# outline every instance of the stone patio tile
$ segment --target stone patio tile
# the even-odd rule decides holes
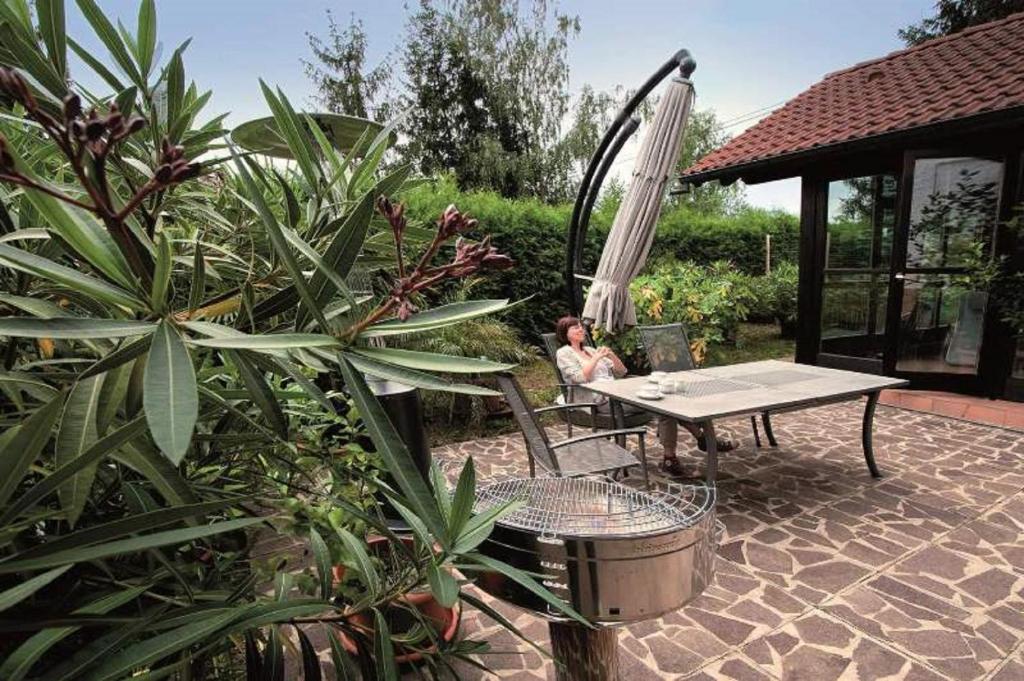
[[[686,681],[776,681],[777,677],[770,674],[751,660],[738,652],[734,652],[709,664],[694,674],[684,677]]]
[[[1010,529],[1012,529],[1020,533],[1024,533],[1024,491],[1007,500],[1002,505],[991,511],[984,516],[984,521]]]
[[[1024,635],[1024,573],[992,565],[988,558],[975,551],[947,542],[925,548],[891,567],[862,585],[833,599],[825,609],[871,635],[889,642],[898,649],[925,662],[949,678],[962,679],[980,679],[990,672],[1019,645]]]
[[[907,681],[944,681],[944,677],[903,653],[869,638],[856,629],[839,620],[817,611],[813,611],[744,647],[743,654],[765,671],[782,680],[832,681],[842,679],[868,681],[881,679]]]
[[[1018,529],[980,519],[971,522],[953,531],[938,542],[939,546],[981,558],[989,565],[1024,573],[1024,529]],[[999,519],[999,512],[995,511],[985,518]]]
[[[848,497],[832,504],[832,508],[875,524],[924,541],[930,541],[977,516],[977,511],[962,511],[943,503],[943,497],[932,494],[916,493],[914,487],[906,485],[899,479],[889,479],[854,496]]]
[[[833,505],[800,515],[789,521],[762,529],[720,546],[718,556],[739,564],[755,576],[786,590],[788,594],[814,605],[847,588],[886,565],[922,546],[925,540],[890,527],[870,513],[849,513]]]
[[[1000,667],[995,672],[990,678],[990,681],[1018,681],[1024,678],[1024,644],[1016,650],[1016,654],[1010,658]]]

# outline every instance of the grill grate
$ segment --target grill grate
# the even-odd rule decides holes
[[[714,492],[702,483],[683,485],[672,483],[664,490],[649,492],[634,489],[604,478],[593,477],[537,478],[508,480],[487,485],[477,492],[476,512],[482,512],[508,502],[519,502],[523,504],[519,509],[501,518],[498,522],[503,525],[535,533],[543,537],[639,537],[677,530],[695,525],[714,507]]]
[[[754,373],[731,377],[733,380],[742,381],[760,386],[776,386],[818,379],[823,377],[816,374],[804,371],[784,369],[758,373]]]

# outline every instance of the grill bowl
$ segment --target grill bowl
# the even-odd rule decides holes
[[[476,511],[483,511],[510,501],[520,504],[517,510],[503,517],[480,549],[486,555],[506,562],[522,570],[545,575],[542,583],[554,594],[571,604],[582,616],[595,623],[620,624],[652,618],[680,608],[701,593],[713,577],[715,544],[715,490],[703,484],[673,485],[660,491],[643,492],[604,478],[544,478],[507,480],[487,486],[478,491]],[[477,585],[494,596],[553,619],[559,618],[542,599],[497,573],[481,573],[476,580]]]

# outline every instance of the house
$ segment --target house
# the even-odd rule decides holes
[[[1024,149],[1024,12],[831,73],[778,110],[681,173],[684,186],[714,181],[755,183],[801,177],[799,316],[796,358],[799,362],[906,377],[914,387],[1024,400],[1024,345],[1002,319],[1007,287],[986,287],[985,276],[997,262],[1008,272],[1024,272],[1024,234],[1007,224],[1024,201],[1021,160]]]

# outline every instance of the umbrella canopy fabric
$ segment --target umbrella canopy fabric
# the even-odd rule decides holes
[[[677,76],[670,83],[658,106],[652,125],[643,142],[635,163],[630,185],[617,213],[586,300],[583,317],[599,327],[615,332],[636,324],[636,314],[629,292],[629,285],[644,266],[653,240],[666,186],[676,167],[681,149],[683,136],[694,98],[691,81]]]

